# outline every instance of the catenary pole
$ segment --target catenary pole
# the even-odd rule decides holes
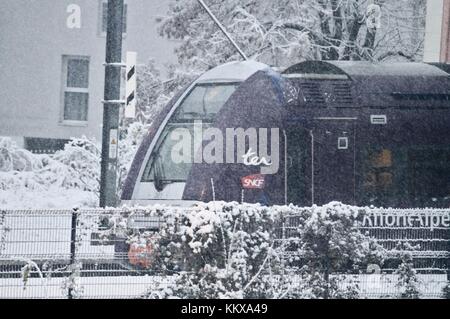
[[[116,190],[117,186],[118,146],[119,124],[120,108],[122,101],[120,101],[120,94],[122,59],[122,38],[123,22],[124,0],[108,0],[107,19],[106,50],[105,77],[103,117],[102,140],[101,175],[100,188],[100,207],[113,207],[117,206],[117,194]]]

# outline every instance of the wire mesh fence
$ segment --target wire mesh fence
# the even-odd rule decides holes
[[[157,288],[172,283],[172,276],[154,271],[146,262],[147,249],[141,245],[134,247],[120,231],[126,229],[135,232],[152,232],[156,238],[164,219],[150,216],[145,209],[95,209],[91,210],[13,210],[0,210],[0,298],[144,298]],[[410,251],[414,258],[414,267],[418,274],[421,298],[441,298],[449,280],[450,232],[448,225],[450,210],[392,210],[374,209],[369,212],[369,218],[358,225],[360,231],[372,237],[392,254],[381,270],[373,273],[344,274],[332,274],[344,288],[350,282],[357,285],[360,298],[400,298],[401,292],[397,286],[398,278],[394,271],[398,263],[395,256],[398,243],[408,242],[413,247]],[[301,218],[294,214],[286,214],[277,226],[275,240],[282,242],[296,237]],[[296,275],[291,278],[291,282],[302,281]]]

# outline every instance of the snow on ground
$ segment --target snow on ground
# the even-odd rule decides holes
[[[96,207],[98,204],[98,198],[96,194],[92,192],[75,189],[67,189],[56,186],[50,186],[48,190],[37,190],[29,189],[25,187],[16,189],[4,190],[0,190],[0,209],[8,209],[10,210],[17,209],[71,209],[75,207],[84,208]]]
[[[100,165],[99,150],[95,143],[86,139],[73,139],[66,145],[64,149],[52,155],[35,154],[20,148],[9,138],[0,137],[0,209],[70,209],[76,206],[81,208],[96,207],[98,203],[98,185]]]
[[[3,229],[7,230],[3,235],[3,244],[0,248],[0,261],[5,260],[16,260],[21,257],[33,260],[50,259],[70,259],[71,235],[71,224],[72,214],[69,210],[41,213],[25,214],[21,212],[17,213],[5,214],[3,222]],[[92,232],[96,230],[95,216],[87,215],[83,215],[79,217],[79,225],[83,224],[86,227],[79,227],[78,230],[80,238],[78,238],[77,254],[77,258],[94,259],[98,260],[114,258],[114,246],[110,245],[92,246],[90,238]]]
[[[81,298],[138,298],[144,295],[150,288],[156,284],[164,283],[168,280],[157,276],[116,276],[112,277],[82,277],[77,279],[77,283]],[[49,298],[55,299],[60,298],[67,298],[67,289],[65,288],[66,278],[56,277],[51,278],[29,278],[25,286],[22,278],[12,278],[0,279],[0,299],[4,299],[8,298],[12,299]]]

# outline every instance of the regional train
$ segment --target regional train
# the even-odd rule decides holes
[[[256,62],[238,62],[220,66],[206,73],[171,101],[152,125],[134,160],[122,193],[122,204],[140,204],[163,203],[170,205],[191,205],[196,202],[217,200],[278,205],[292,204],[307,206],[337,201],[352,205],[405,208],[410,207],[450,207],[450,75],[444,66],[408,62],[376,63],[357,61],[307,61],[291,66],[282,72]],[[181,155],[192,160],[174,160],[174,155]],[[201,134],[194,134],[199,125]],[[193,137],[181,139],[182,134]]]

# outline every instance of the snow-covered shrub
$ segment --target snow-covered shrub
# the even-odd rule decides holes
[[[276,217],[276,210],[256,205],[239,205],[235,203],[216,202],[207,204],[201,204],[193,210],[174,210],[163,213],[166,221],[159,234],[160,238],[156,244],[155,267],[170,273],[175,272],[179,273],[175,278],[175,284],[169,288],[173,296],[182,298],[186,297],[195,298],[253,298],[274,297],[269,271],[272,267],[272,276],[277,275],[280,262],[273,245]]]
[[[339,278],[335,274],[352,274],[366,268],[368,263],[381,262],[383,251],[373,240],[360,233],[356,226],[365,211],[338,203],[313,208],[283,207],[265,207],[245,204],[213,202],[208,204],[201,204],[193,210],[171,210],[163,213],[166,222],[159,233],[160,238],[156,243],[155,262],[154,267],[169,273],[177,272],[174,285],[165,290],[180,298],[354,298],[358,296],[358,287],[349,283],[345,287],[339,284]],[[296,229],[297,233],[292,240],[285,240],[279,245],[279,229],[285,214],[295,215],[298,224]],[[298,258],[287,258],[295,253]],[[163,293],[159,297],[169,297]]]
[[[302,282],[307,288],[299,293],[306,293],[308,298],[356,298],[358,287],[354,285],[348,285],[344,288],[338,286],[339,278],[332,276],[334,274],[354,274],[366,269],[368,264],[381,264],[383,260],[383,250],[375,241],[359,231],[357,227],[365,214],[365,210],[335,202],[320,207],[316,206],[299,210],[296,214],[303,217],[299,220],[298,233],[298,239],[291,244],[290,250],[297,249],[301,254],[299,265],[299,272],[302,277]]]
[[[98,182],[100,171],[100,153],[95,143],[85,138],[79,139],[72,139],[63,150],[57,152],[53,155],[35,154],[20,148],[8,138],[0,138],[0,207],[21,209],[32,208],[70,208],[74,205],[94,207],[98,199]]]
[[[21,171],[31,171],[42,167],[42,164],[39,159],[30,152],[26,150],[18,148],[15,142],[9,138],[5,137],[0,137],[0,172]]]
[[[100,164],[101,152],[95,141],[90,140],[85,137],[81,138],[73,138],[65,145],[64,150],[59,151],[54,154],[53,159],[57,162],[63,164],[64,168],[58,167],[56,164],[53,168],[57,171],[65,170],[65,174],[62,178],[61,182],[61,186],[67,188],[74,188],[98,193],[100,176]]]
[[[38,208],[70,208],[73,203],[79,202],[81,206],[96,206],[98,199],[101,162],[101,147],[97,141],[85,137],[73,138],[65,145],[63,150],[57,151],[54,155],[35,154],[20,148],[9,138],[0,138],[0,192],[0,206],[4,207],[25,208],[37,208],[27,205],[21,206],[20,202],[32,197]],[[118,195],[137,149],[147,131],[147,125],[137,122],[129,124],[123,131],[119,143],[118,184]],[[67,207],[62,203],[43,201],[42,198],[48,197],[48,193],[55,197],[66,198],[78,194],[80,200],[72,199]]]
[[[420,293],[419,286],[421,282],[418,276],[417,272],[414,268],[413,263],[413,259],[411,251],[415,249],[414,247],[407,243],[399,244],[396,249],[396,253],[397,257],[400,261],[400,263],[394,274],[399,276],[396,285],[401,291],[400,298],[403,299],[420,299]]]
[[[94,142],[90,141],[86,138],[78,139],[73,139],[65,146],[64,150],[56,152],[53,156],[45,155],[37,155],[23,149],[18,148],[10,139],[4,138],[0,140],[0,181],[0,189],[4,190],[15,189],[23,187],[33,190],[43,190],[47,189],[51,186],[56,186],[67,189],[70,188],[91,191],[97,191],[100,165],[100,152]]]
[[[443,298],[448,299],[450,299],[450,283],[448,283],[443,289]]]
[[[46,186],[40,184],[40,180],[36,178],[35,172],[39,172],[51,162],[50,158],[45,155],[36,155],[26,150],[17,147],[16,143],[9,138],[5,137],[0,137],[0,190],[3,191],[11,190],[13,191],[24,187],[30,189],[42,189]]]

